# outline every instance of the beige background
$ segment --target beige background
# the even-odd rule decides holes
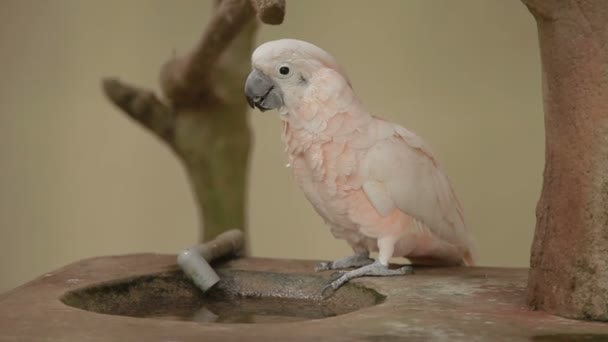
[[[98,79],[110,74],[157,90],[157,69],[174,50],[185,51],[197,38],[208,19],[210,1],[190,0],[170,1],[162,0],[96,1],[66,0],[1,0],[0,11],[0,293],[50,270],[88,256],[142,252],[174,253],[196,241],[196,213],[182,168],[167,148],[108,104],[101,94]],[[540,77],[535,25],[531,16],[519,1],[489,0],[397,0],[376,2],[361,0],[290,0],[285,25],[261,28],[259,42],[286,36],[308,40],[330,51],[345,67],[360,97],[373,113],[395,121],[423,135],[441,160],[463,201],[483,265],[527,266],[534,225],[534,209],[540,190],[543,162],[543,130]],[[351,252],[345,243],[334,240],[289,177],[282,151],[279,122],[274,114],[253,112],[250,120],[256,136],[252,165],[249,215],[252,251],[255,256],[295,258],[335,258]]]

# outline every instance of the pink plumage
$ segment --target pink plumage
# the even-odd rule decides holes
[[[299,186],[316,211],[325,221],[336,238],[346,240],[356,253],[378,252],[379,263],[386,266],[390,257],[406,257],[416,264],[474,265],[471,238],[466,226],[463,209],[447,177],[429,148],[419,136],[399,125],[375,117],[368,112],[357,98],[346,75],[331,55],[310,43],[289,39],[267,42],[257,48],[252,57],[252,67],[268,76],[281,93],[282,104],[276,108],[283,123],[282,135],[291,169]],[[285,77],[277,72],[278,65],[288,67],[293,74]]]

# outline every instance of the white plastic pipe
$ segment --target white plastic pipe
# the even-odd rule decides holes
[[[229,255],[237,255],[241,252],[244,242],[242,230],[232,229],[217,236],[214,240],[187,248],[180,252],[177,258],[177,263],[187,276],[191,278],[196,285],[204,292],[216,284],[220,279],[209,263],[216,259]]]

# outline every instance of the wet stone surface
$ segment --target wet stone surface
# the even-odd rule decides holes
[[[326,300],[320,298],[318,294],[325,281],[321,276],[293,275],[271,272],[256,272],[232,270],[219,271],[222,280],[213,288],[204,294],[198,289],[179,271],[129,278],[86,287],[68,292],[60,298],[62,302],[73,307],[103,314],[209,323],[271,323],[292,322],[311,319],[319,319],[336,316],[381,303],[385,298],[375,291],[358,285],[348,284],[334,296]]]

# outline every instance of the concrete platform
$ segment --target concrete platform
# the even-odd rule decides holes
[[[144,305],[163,305],[201,300],[200,293],[181,278],[173,255],[138,254],[134,255],[102,257],[83,260],[44,275],[33,281],[0,296],[0,341],[331,341],[608,341],[608,323],[579,322],[528,310],[524,303],[527,269],[500,268],[417,268],[413,275],[388,278],[364,278],[353,281],[352,287],[340,289],[330,303],[323,303],[317,292],[331,272],[317,273],[313,271],[315,261],[249,258],[230,261],[220,266],[226,289],[245,296],[272,297],[306,301],[314,307],[327,307],[335,317],[304,319],[282,323],[211,323],[187,321],[169,317],[137,317],[129,308]]]

